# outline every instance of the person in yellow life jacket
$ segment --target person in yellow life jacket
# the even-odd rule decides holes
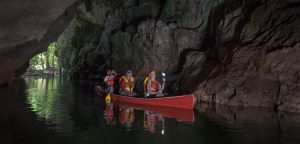
[[[148,77],[144,80],[144,84],[145,96],[147,98],[158,97],[162,97],[164,95],[163,92],[165,85],[165,81],[166,81],[164,77],[163,79],[163,83],[162,85],[156,80],[156,76],[155,71],[151,71],[151,72]]]
[[[135,96],[136,94],[135,92],[134,94],[134,90],[133,92],[135,85],[135,79],[132,75],[132,71],[130,70],[129,69],[126,73],[126,75],[121,77],[119,81],[120,87],[120,89],[119,94],[127,96]]]
[[[106,92],[109,93],[113,93],[114,91],[114,83],[116,75],[117,75],[115,71],[113,70],[108,70],[107,75],[104,79],[104,80],[106,87]]]

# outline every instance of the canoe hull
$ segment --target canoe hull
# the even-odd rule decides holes
[[[111,94],[112,100],[114,101],[128,103],[143,105],[152,106],[158,106],[167,107],[178,108],[193,109],[194,107],[195,102],[195,98],[193,94],[177,96],[168,97],[150,98],[140,98],[123,96],[115,94]],[[106,96],[107,94],[101,86],[96,86],[95,89],[95,91],[97,95]]]
[[[156,106],[169,107],[178,108],[193,109],[194,107],[195,98],[194,95],[186,95],[169,97],[151,98],[139,98],[122,96],[114,94],[111,95],[113,101],[128,103],[143,105]]]

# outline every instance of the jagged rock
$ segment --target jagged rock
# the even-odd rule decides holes
[[[156,1],[129,1],[125,3],[121,1],[113,6],[109,6],[109,13],[106,21],[93,23],[105,23],[104,31],[100,37],[93,57],[89,58],[89,65],[96,61],[101,61],[108,67],[112,67],[122,74],[128,69],[132,69],[138,76],[144,77],[152,69],[159,71],[164,71],[168,73],[169,81],[174,89],[193,93],[197,96],[199,101],[233,105],[240,105],[267,106],[282,110],[298,109],[298,98],[294,95],[299,95],[299,64],[297,60],[299,56],[299,33],[295,32],[299,27],[299,2],[288,0],[283,1],[241,0],[221,0],[217,1],[197,0],[191,0],[179,1],[167,0],[162,2]],[[143,9],[143,13],[138,13]]]
[[[299,95],[299,84],[297,80],[298,73],[300,69],[292,66],[299,65],[298,60],[299,54],[299,34],[293,30],[298,29],[300,21],[299,16],[300,16],[299,9],[296,2],[290,1],[278,1],[274,2],[266,1],[263,3],[254,3],[252,10],[247,10],[249,6],[238,7],[234,10],[226,15],[219,23],[217,35],[215,40],[215,44],[211,46],[216,48],[218,54],[215,68],[218,68],[218,73],[213,77],[204,78],[194,94],[199,95],[201,100],[211,102],[223,103],[234,105],[244,105],[267,106],[278,108],[281,110],[294,110],[299,111],[299,100],[296,95]],[[229,101],[226,95],[226,90],[235,88],[235,95]],[[210,71],[207,75],[212,74]],[[289,92],[286,91],[290,88]]]
[[[213,9],[222,3],[225,0],[215,0],[211,1],[207,0],[166,0],[161,19],[166,22],[173,22],[177,23],[180,27],[186,28],[193,29],[205,30],[208,22],[208,18],[210,14],[212,9]]]

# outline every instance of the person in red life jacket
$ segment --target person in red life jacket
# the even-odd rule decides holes
[[[137,94],[133,92],[135,85],[135,79],[132,75],[132,71],[130,70],[129,69],[126,73],[126,75],[121,77],[119,81],[120,87],[119,94],[126,96],[134,96]]]
[[[114,83],[116,75],[117,75],[115,71],[113,70],[109,70],[107,73],[107,75],[104,79],[104,80],[106,87],[106,92],[109,93],[113,93],[114,91]]]
[[[156,79],[156,75],[155,71],[151,71],[151,73],[149,75],[144,81],[145,97],[147,98],[158,97],[162,97],[164,95],[163,92],[165,86],[165,82],[166,80],[167,79],[163,78],[163,84],[161,85]]]

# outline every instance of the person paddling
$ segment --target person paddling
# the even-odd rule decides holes
[[[115,78],[117,74],[114,70],[108,70],[107,75],[104,79],[104,80],[106,87],[106,92],[110,94],[113,93],[114,93],[114,84]]]
[[[155,71],[151,71],[149,75],[144,81],[145,96],[146,98],[161,97],[164,95],[163,92],[165,86],[165,82],[166,80],[167,79],[163,78],[163,84],[161,85],[156,79],[156,75]]]
[[[134,96],[137,94],[133,92],[135,85],[135,79],[132,75],[132,71],[130,70],[129,69],[126,73],[126,75],[121,77],[119,81],[120,87],[119,93],[120,95],[129,96]]]

